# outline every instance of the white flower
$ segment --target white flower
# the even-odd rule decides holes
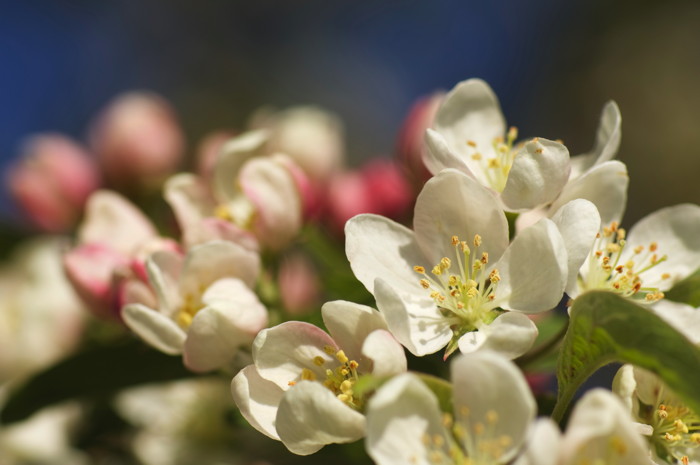
[[[331,335],[308,323],[292,321],[261,331],[253,344],[254,364],[243,369],[234,377],[231,387],[233,397],[242,414],[257,430],[274,439],[282,441],[289,450],[300,455],[312,454],[327,444],[350,442],[362,438],[365,430],[364,399],[352,390],[361,374],[372,374],[379,377],[393,375],[406,370],[406,359],[402,348],[386,330],[386,325],[381,315],[374,309],[349,302],[336,301],[327,303],[322,308],[323,320]]]
[[[654,302],[664,297],[662,292],[669,289],[678,281],[700,268],[700,207],[692,204],[682,204],[676,206],[664,208],[645,217],[632,227],[629,232],[619,227],[616,221],[601,230],[585,262],[580,270],[578,279],[570,282],[567,293],[574,298],[581,293],[593,289],[608,289],[626,296],[648,302]]]
[[[460,83],[447,94],[435,117],[434,128],[426,131],[427,149],[424,160],[428,169],[434,174],[445,168],[455,168],[478,180],[482,184],[500,194],[500,199],[509,211],[524,211],[548,204],[555,200],[569,179],[570,171],[569,151],[560,143],[540,138],[514,145],[518,130],[511,128],[506,134],[506,125],[496,96],[486,83],[478,79],[471,79]]]
[[[224,143],[214,169],[214,186],[212,190],[203,180],[192,174],[180,174],[167,181],[165,188],[165,197],[174,210],[183,231],[184,242],[189,246],[217,238],[241,243],[250,248],[255,248],[255,240],[267,248],[278,249],[284,247],[295,237],[301,227],[302,215],[301,197],[297,183],[304,176],[300,169],[289,157],[281,154],[266,155],[265,146],[269,134],[261,130],[244,133]]]
[[[215,241],[191,248],[184,260],[178,253],[161,252],[154,254],[147,262],[150,283],[158,293],[158,310],[139,304],[128,304],[122,312],[125,323],[149,344],[168,354],[184,354],[184,364],[194,371],[207,371],[225,366],[231,362],[239,346],[248,345],[259,331],[267,325],[267,311],[251,289],[259,275],[260,261],[258,254],[232,242]]]
[[[453,390],[453,416],[440,411],[436,396],[413,374],[400,375],[383,385],[370,400],[367,415],[367,432],[366,449],[378,465],[429,464],[452,464],[495,465],[509,463],[521,447],[536,413],[536,403],[523,375],[513,363],[494,352],[483,351],[458,357],[451,365]]]
[[[652,465],[647,446],[624,406],[615,395],[605,389],[595,389],[586,393],[576,405],[568,422],[566,433],[562,436],[557,426],[549,418],[539,420],[535,423],[523,452],[513,465],[569,465],[592,464],[621,465]]]
[[[432,353],[449,344],[448,355],[458,346],[464,352],[489,347],[513,358],[530,349],[536,335],[536,327],[524,313],[542,312],[553,308],[560,300],[566,283],[570,257],[577,270],[590,246],[583,241],[565,243],[560,231],[591,230],[589,216],[596,208],[582,199],[566,207],[569,213],[558,219],[558,224],[546,218],[522,231],[509,245],[507,221],[495,196],[471,177],[454,170],[445,170],[427,182],[417,200],[412,231],[386,218],[374,215],[358,215],[346,223],[346,252],[355,275],[374,296],[394,336],[416,356]]]

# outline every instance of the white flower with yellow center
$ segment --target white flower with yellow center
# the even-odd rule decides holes
[[[489,86],[483,80],[471,79],[460,83],[447,94],[435,117],[433,128],[426,131],[427,149],[424,162],[433,175],[446,168],[455,168],[474,178],[497,193],[508,211],[524,211],[551,203],[559,194],[569,179],[570,169],[569,151],[561,143],[539,138],[516,144],[517,131],[514,127],[507,130],[498,100]]]
[[[185,257],[173,252],[159,252],[151,256],[147,263],[149,281],[158,294],[158,309],[153,309],[141,304],[131,304],[124,307],[122,313],[125,323],[146,342],[164,353],[173,354],[183,354],[185,366],[194,371],[207,371],[228,366],[232,362],[239,347],[249,345],[257,333],[267,325],[267,311],[250,288],[256,283],[260,268],[260,260],[258,254],[232,242],[214,241],[191,248]]]
[[[327,303],[322,307],[322,317],[330,335],[310,323],[292,321],[261,331],[253,344],[254,364],[243,369],[232,380],[232,395],[243,416],[258,430],[271,438],[282,441],[291,452],[302,455],[312,454],[327,444],[351,442],[365,436],[365,400],[354,391],[354,385],[362,374],[372,374],[379,377],[394,375],[406,371],[406,360],[402,347],[386,329],[386,324],[381,314],[372,308],[348,302],[336,301]]]
[[[298,233],[302,220],[302,203],[297,181],[304,176],[299,167],[288,157],[280,153],[270,154],[265,150],[269,135],[265,130],[250,131],[235,137],[223,145],[213,171],[213,188],[205,181],[192,174],[180,174],[169,179],[165,186],[165,197],[174,210],[183,233],[184,242],[189,246],[214,239],[231,240],[255,248],[256,242],[267,248],[279,249],[287,245]]]
[[[700,268],[700,207],[688,203],[659,210],[642,219],[627,232],[614,222],[602,228],[586,260],[580,270],[578,278],[567,287],[567,292],[572,298],[587,290],[606,289],[648,303],[656,302],[664,297],[663,292],[669,289],[678,281]]]
[[[453,392],[453,414],[441,413],[436,396],[413,374],[400,375],[383,385],[370,400],[368,408],[366,450],[378,465],[420,464],[431,465],[497,465],[509,463],[521,448],[536,413],[535,400],[522,373],[511,361],[490,350],[459,356],[451,365]]]
[[[649,451],[637,426],[632,420],[620,399],[609,391],[602,389],[593,389],[585,394],[577,403],[567,424],[566,432],[563,436],[554,422],[548,418],[538,420],[531,429],[531,433],[520,455],[513,465],[653,465]]]
[[[378,215],[358,215],[346,223],[346,252],[355,275],[374,296],[391,332],[412,353],[420,356],[438,351],[448,345],[447,356],[458,346],[463,353],[489,347],[511,357],[519,356],[531,347],[537,333],[534,325],[524,313],[542,312],[555,307],[562,297],[569,267],[578,270],[591,245],[584,240],[565,241],[563,237],[576,236],[572,232],[588,231],[592,238],[599,226],[589,219],[596,209],[589,202],[580,200],[567,205],[566,212],[554,221],[545,219],[524,230],[509,244],[507,221],[494,194],[471,177],[454,170],[445,170],[428,181],[418,197],[415,209],[413,230]]]

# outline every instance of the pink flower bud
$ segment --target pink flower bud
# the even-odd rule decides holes
[[[184,145],[183,136],[173,110],[165,100],[153,94],[132,92],[122,95],[113,100],[98,118],[91,131],[91,140],[92,146],[102,165],[108,180],[119,185],[136,182],[143,183],[157,183],[176,170],[183,156]]]
[[[334,230],[342,232],[345,224],[347,220],[358,214],[372,211],[373,202],[368,191],[363,175],[355,171],[336,174],[329,183],[326,198],[326,202],[327,219]]]
[[[76,222],[89,195],[100,186],[99,174],[95,165],[83,149],[68,138],[57,134],[45,134],[32,137],[25,143],[21,157],[15,166],[10,169],[8,183],[10,192],[32,222],[45,231],[56,232],[69,230]]]
[[[281,298],[285,309],[292,315],[300,315],[310,311],[314,310],[319,302],[320,294],[320,285],[317,273],[309,259],[302,255],[297,253],[284,258],[281,263],[278,277],[278,281]]]
[[[375,213],[394,219],[400,219],[412,206],[415,199],[410,185],[397,164],[391,160],[381,159],[373,159],[362,168],[362,174],[367,191],[372,203],[368,212]]]
[[[431,127],[436,113],[444,98],[444,93],[437,93],[430,96],[421,98],[412,106],[400,130],[397,143],[396,152],[397,157],[404,168],[415,187],[419,189],[431,176],[423,162],[424,142],[424,135],[427,128]]]

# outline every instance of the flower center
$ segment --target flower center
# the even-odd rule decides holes
[[[652,303],[662,299],[664,295],[658,288],[650,287],[644,287],[641,275],[667,259],[666,255],[659,256],[657,252],[657,243],[653,242],[646,246],[637,246],[633,251],[632,257],[623,263],[621,259],[626,245],[625,237],[627,232],[618,226],[618,222],[612,222],[609,226],[603,228],[602,233],[598,233],[588,261],[588,271],[585,277],[579,276],[579,283],[584,290],[599,289],[608,289],[628,297],[639,299]],[[663,274],[661,279],[668,279],[671,275]]]
[[[415,266],[413,270],[423,276],[419,283],[430,295],[442,312],[443,316],[451,320],[456,339],[468,332],[478,330],[481,326],[489,324],[498,316],[493,310],[498,307],[496,300],[496,291],[501,278],[498,269],[486,270],[489,261],[488,252],[481,251],[482,239],[477,233],[472,242],[474,249],[470,248],[466,241],[462,241],[456,236],[452,236],[451,243],[455,252],[454,261],[448,257],[443,257],[438,264],[434,266],[429,275],[423,266]]]
[[[343,350],[337,350],[330,346],[325,346],[323,350],[328,355],[334,357],[339,364],[334,368],[325,368],[325,378],[322,382],[323,385],[336,395],[336,397],[347,405],[357,410],[362,410],[364,403],[362,398],[355,396],[353,388],[359,377],[358,371],[359,365],[357,361],[349,359],[346,355]],[[300,376],[300,380],[318,381],[318,377],[316,373],[310,369],[304,368]],[[332,361],[320,356],[317,356],[310,360],[312,364],[318,367],[322,367]],[[288,385],[293,386],[297,381],[290,381]]]
[[[244,229],[249,230],[251,229],[256,213],[255,206],[248,198],[243,195],[237,195],[235,198],[227,203],[218,205],[215,209],[214,215],[219,218],[230,222]]]
[[[485,180],[491,188],[498,192],[502,192],[505,187],[509,172],[512,166],[516,151],[513,150],[513,145],[518,133],[517,128],[511,127],[508,132],[506,138],[501,137],[497,137],[492,141],[491,148],[494,155],[491,157],[485,157],[477,143],[471,140],[466,142],[467,146],[472,149],[471,158],[477,162],[482,171]]]
[[[190,294],[185,295],[183,303],[175,316],[175,320],[181,328],[187,330],[190,326],[194,316],[205,306],[201,301],[201,297]]]
[[[653,413],[653,418],[651,418],[651,422],[654,432],[652,440],[670,453],[676,459],[682,463],[688,464],[688,457],[684,454],[690,449],[700,447],[700,417],[685,405],[675,402],[665,403],[661,402]]]

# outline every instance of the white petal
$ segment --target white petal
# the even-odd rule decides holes
[[[587,154],[572,157],[572,179],[579,176],[594,166],[614,158],[617,153],[620,144],[621,136],[621,115],[617,104],[613,101],[607,102],[602,111],[599,124],[597,131],[595,144],[592,150]]]
[[[420,251],[415,241],[413,232],[407,228],[393,221],[381,216],[369,214],[363,214],[352,218],[345,224],[346,254],[356,278],[374,295],[374,282],[377,277],[384,279],[403,292],[408,293],[423,294],[422,289],[419,284],[419,277],[412,268],[425,260]]]
[[[479,251],[487,251],[494,262],[500,257],[508,244],[508,226],[500,204],[492,192],[481,185],[475,180],[455,170],[445,170],[428,181],[417,198],[413,223],[416,240],[430,263],[413,263],[430,269],[444,257],[455,257],[455,248],[450,239],[455,235],[471,244],[475,234],[481,235],[484,241]]]
[[[242,415],[255,429],[273,439],[279,440],[275,427],[275,420],[278,407],[284,391],[275,384],[260,377],[254,366],[250,365],[242,369],[233,379],[231,385],[231,390],[233,398]]]
[[[272,157],[260,157],[249,160],[242,168],[240,175],[240,185],[245,195],[252,203],[256,209],[253,228],[256,236],[261,243],[272,249],[279,249],[287,245],[298,233],[301,226],[302,218],[301,198],[293,177],[289,171]]]
[[[407,367],[407,360],[403,348],[393,336],[388,331],[379,329],[373,332],[365,339],[362,348],[362,352],[365,358],[372,360],[373,364],[372,374],[379,377],[395,375],[406,371]]]
[[[173,210],[179,225],[183,233],[184,241],[188,246],[199,242],[198,237],[201,220],[214,214],[215,202],[209,188],[203,184],[197,176],[187,173],[183,173],[168,179],[164,187],[164,197]]]
[[[234,325],[241,331],[253,336],[267,326],[268,317],[266,308],[259,300],[257,294],[245,285],[241,280],[234,278],[224,278],[213,283],[205,292],[202,297],[202,301],[205,305],[227,310],[232,316]]]
[[[276,428],[280,439],[291,452],[301,455],[308,455],[314,453],[327,444],[353,442],[363,437],[365,432],[365,419],[362,414],[354,410],[336,398],[332,392],[319,383],[308,381],[302,381],[285,393],[279,405],[276,421]]]
[[[503,308],[531,313],[545,311],[555,307],[562,297],[567,278],[567,254],[563,238],[552,221],[545,219],[524,230],[517,235],[500,260],[493,268],[500,270],[501,279],[496,290],[496,299]]]
[[[85,218],[78,232],[79,242],[83,244],[88,243],[101,243],[108,244],[114,249],[126,254],[133,254],[138,247],[157,236],[157,232],[149,220],[132,204],[125,198],[112,191],[101,190],[92,194],[87,203],[86,207]]]
[[[228,141],[221,147],[219,156],[213,171],[214,181],[214,185],[218,198],[222,201],[226,201],[231,199],[238,195],[238,190],[237,181],[241,167],[247,160],[261,152],[264,145],[270,137],[267,130],[257,130],[247,132],[237,136]]]
[[[476,332],[484,334],[484,339],[477,345],[470,339],[464,339],[472,333],[468,333],[459,340],[459,345],[461,353],[468,353],[473,352],[475,348],[492,350],[507,358],[512,359],[518,357],[528,351],[533,345],[538,335],[538,331],[537,327],[532,320],[525,315],[517,312],[506,312],[495,319],[490,325]],[[463,345],[466,350],[462,350]]]
[[[199,295],[202,289],[206,289],[214,282],[222,278],[239,278],[250,287],[254,286],[260,271],[260,258],[257,253],[240,245],[226,241],[213,241],[191,248],[186,257],[181,283],[181,294]]]
[[[131,304],[124,307],[122,311],[122,316],[126,325],[138,335],[146,342],[157,349],[167,354],[174,355],[182,353],[186,335],[184,331],[171,319],[154,310],[139,304]]]
[[[530,429],[530,433],[523,450],[513,465],[557,465],[561,439],[561,434],[557,425],[548,417],[537,419]]]
[[[478,330],[476,331],[471,331],[463,335],[458,341],[458,345],[461,353],[466,354],[474,352],[482,348],[488,339],[488,335],[487,331],[482,331]]]
[[[325,326],[334,340],[345,352],[351,358],[359,358],[362,354],[361,350],[364,340],[369,334],[378,329],[386,329],[387,325],[381,313],[370,307],[346,301],[334,301],[325,303],[322,307],[322,317]]]
[[[451,150],[445,138],[438,132],[430,128],[426,130],[425,137],[426,150],[423,151],[423,160],[427,169],[433,174],[437,174],[444,169],[453,168],[473,177],[478,177],[479,181],[483,184],[487,183],[482,171],[478,169],[477,174],[473,173],[465,161],[466,158],[459,155]]]
[[[435,462],[430,460],[429,451],[424,441],[425,437],[433,438],[439,435],[446,445],[450,443],[442,422],[442,416],[435,396],[414,374],[404,374],[396,377],[383,385],[369,401],[367,412],[367,436],[365,445],[368,453],[378,465],[403,465],[407,464],[424,465],[431,465]]]
[[[494,352],[484,350],[466,355],[461,355],[454,360],[451,366],[454,402],[455,420],[465,426],[465,431],[472,432],[477,422],[487,426],[482,436],[471,438],[478,442],[480,438],[486,440],[507,436],[511,441],[499,458],[498,463],[505,463],[510,460],[524,442],[529,425],[535,418],[537,407],[534,398],[522,373],[514,363]],[[463,414],[465,406],[467,414]]]
[[[634,374],[634,366],[629,364],[624,364],[615,375],[612,385],[612,391],[620,397],[624,404],[628,412],[634,412],[636,405],[635,392],[637,384]]]
[[[567,426],[567,430],[561,444],[561,455],[563,459],[560,463],[567,464],[588,462],[593,463],[597,460],[624,465],[650,464],[648,447],[629,416],[620,400],[609,391],[598,388],[589,391],[579,400],[573,411]]]
[[[667,255],[668,259],[642,274],[643,286],[659,287],[663,291],[671,288],[674,283],[696,271],[700,266],[700,206],[689,204],[683,204],[661,209],[645,217],[632,227],[628,232],[623,262],[631,257],[631,252],[637,245],[648,246],[653,242],[658,243],[658,256]],[[661,279],[664,273],[670,274],[670,279]]]
[[[665,299],[656,303],[651,307],[654,312],[677,330],[687,337],[693,345],[700,345],[700,310],[685,304],[673,302]]]
[[[566,185],[560,196],[552,205],[550,210],[555,211],[568,202],[575,199],[585,199],[594,203],[599,211],[603,225],[608,225],[613,221],[620,221],[625,210],[629,180],[626,166],[622,162],[616,161],[609,161],[596,166],[585,174],[573,180]]]
[[[505,121],[497,98],[489,86],[484,81],[477,79],[471,79],[457,84],[446,96],[435,117],[434,124],[435,130],[442,135],[453,152],[462,157],[467,165],[478,164],[470,158],[474,150],[467,145],[468,140],[476,144],[475,149],[487,158],[493,150],[492,145],[495,138],[505,136]],[[481,171],[477,165],[472,168],[473,172]]]
[[[375,296],[378,308],[384,316],[390,331],[399,342],[415,355],[420,356],[436,352],[446,345],[450,341],[452,334],[449,321],[442,316],[435,304],[427,295],[423,298],[416,298],[404,294],[401,296],[386,282],[378,278],[375,283]]]
[[[551,219],[557,227],[564,241],[567,254],[568,277],[566,290],[571,296],[576,289],[578,273],[591,250],[601,226],[600,216],[595,205],[586,200],[578,199],[566,204],[556,211]]]
[[[314,363],[315,357],[320,357],[327,362],[336,359],[324,351],[324,347],[329,346],[335,351],[339,350],[333,339],[321,329],[309,323],[293,321],[289,321],[260,332],[253,343],[253,356],[257,370],[261,376],[275,383],[283,389],[289,389],[289,383],[298,381],[304,368],[308,369],[315,373],[318,379],[326,379],[325,366],[319,366]]]
[[[168,251],[160,251],[151,255],[146,264],[149,282],[155,291],[158,298],[160,312],[171,318],[178,310],[182,303],[179,286],[179,282],[184,261],[183,257],[179,253]]]
[[[569,154],[567,148],[559,143],[540,138],[529,141],[516,154],[504,189],[501,198],[510,211],[520,211],[530,209],[550,203],[559,195],[569,178]]]

